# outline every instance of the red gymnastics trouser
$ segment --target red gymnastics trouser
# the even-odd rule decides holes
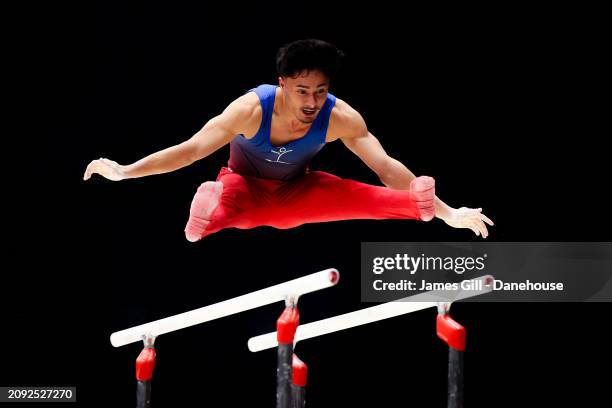
[[[433,201],[435,196],[434,179],[430,177],[418,177],[411,182],[410,190],[394,190],[386,187],[376,186],[338,177],[321,171],[312,171],[295,180],[289,181],[274,180],[240,175],[225,167],[220,172],[216,182],[206,182],[199,187],[191,206],[190,217],[185,230],[188,241],[194,242],[206,236],[226,228],[248,229],[260,226],[270,226],[281,229],[291,228],[307,223],[324,222],[357,219],[412,219],[428,221],[434,217]]]

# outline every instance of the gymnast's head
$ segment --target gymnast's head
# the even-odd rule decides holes
[[[276,60],[280,86],[283,94],[283,100],[287,107],[298,120],[304,123],[312,123],[323,106],[326,100],[330,84],[339,70],[343,54],[340,50],[333,45],[323,41],[314,39],[308,39],[297,41],[287,44],[279,49]]]

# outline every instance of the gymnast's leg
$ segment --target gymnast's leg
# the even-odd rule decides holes
[[[343,179],[325,172],[316,171],[307,173],[303,178],[282,187],[276,192],[275,216],[269,225],[279,228],[291,228],[306,223],[323,222],[356,219],[412,219],[430,221],[434,216],[435,181],[430,177],[418,177],[413,180],[409,190],[395,190],[385,187],[371,185],[348,179]]]
[[[272,216],[273,199],[274,191],[286,182],[239,175],[224,167],[219,174],[215,182],[209,181],[202,184],[198,189],[192,201],[189,219],[185,228],[186,237],[189,241],[194,242],[222,229],[231,227],[243,229],[252,228],[263,225],[269,225],[269,221]]]

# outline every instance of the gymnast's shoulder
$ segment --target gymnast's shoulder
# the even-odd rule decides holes
[[[256,134],[259,128],[262,116],[262,108],[258,96],[253,92],[249,92],[239,97],[228,105],[222,114],[234,127],[236,134],[241,134],[248,138],[249,138]]]
[[[339,98],[338,97],[331,113],[328,128],[326,139],[326,142],[330,142],[341,138],[346,139],[361,137],[367,135],[368,132],[366,124],[361,114],[347,103]]]

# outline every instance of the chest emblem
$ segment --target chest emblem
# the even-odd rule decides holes
[[[271,152],[277,155],[276,160],[266,159],[265,160],[272,163],[291,164],[291,163],[283,161],[281,161],[281,157],[293,151],[294,150],[288,150],[284,147],[282,147],[277,150],[279,151],[271,150]]]

